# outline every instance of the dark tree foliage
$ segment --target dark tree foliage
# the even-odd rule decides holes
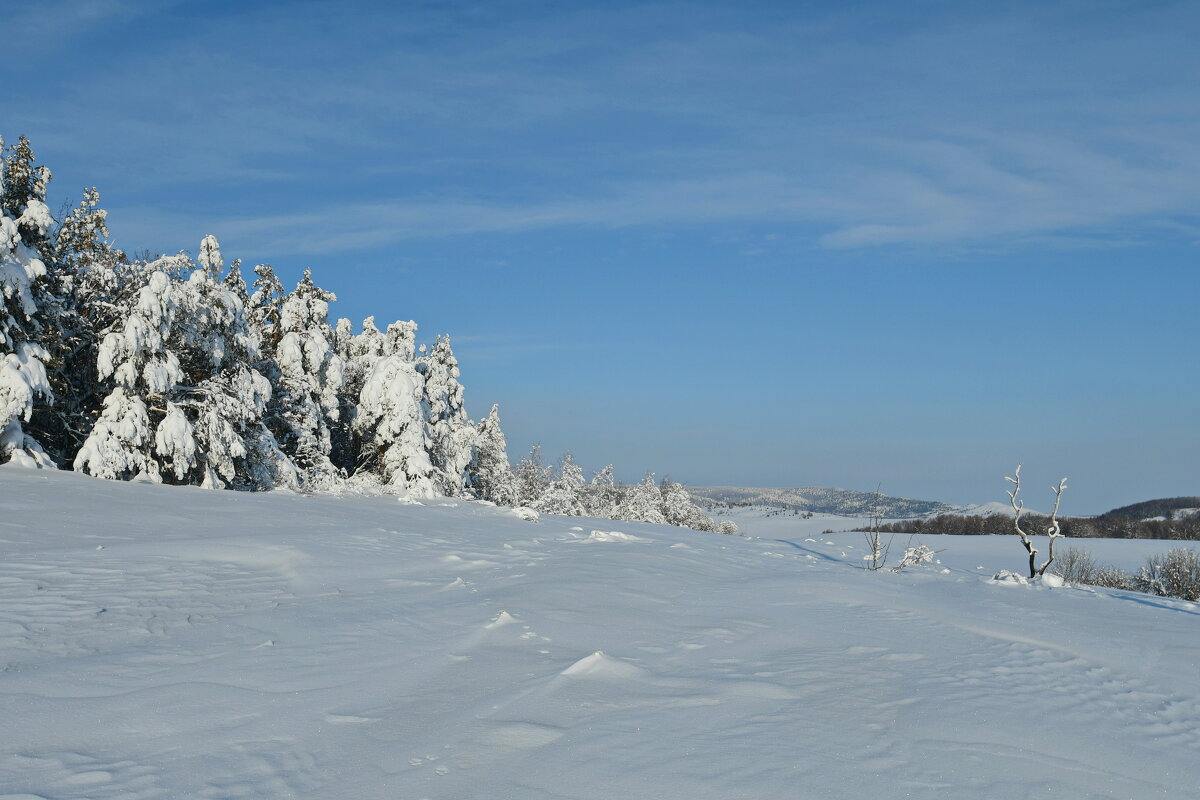
[[[1059,520],[1063,535],[1072,538],[1114,538],[1200,541],[1200,514],[1180,519],[1136,519],[1106,515],[1096,517],[1066,517]],[[904,520],[879,526],[882,532],[911,534],[1010,535],[1014,533],[1013,518],[1006,515],[940,515],[926,519]],[[1035,514],[1028,514],[1023,517],[1035,529],[1043,529],[1049,522],[1049,517]],[[1198,506],[1178,506],[1184,508]]]
[[[1158,517],[1170,518],[1175,511],[1186,509],[1195,509],[1200,508],[1200,497],[1176,497],[1151,500],[1120,507],[1106,512],[1099,516],[1140,520]]]

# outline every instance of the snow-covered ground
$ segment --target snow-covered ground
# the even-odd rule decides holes
[[[952,537],[940,567],[871,574],[858,566],[859,534],[820,537],[820,529],[745,539],[635,523],[544,517],[535,524],[478,503],[406,506],[384,498],[311,498],[109,483],[69,473],[31,472],[7,467],[0,477],[0,798],[603,798],[1192,798],[1200,784],[1200,610],[1195,604],[1112,591],[999,584],[988,579],[997,568],[1020,569],[1019,546],[995,537]]]
[[[767,540],[779,539],[801,541],[811,538],[838,546],[836,554],[849,560],[861,559],[866,551],[864,534],[851,529],[871,525],[870,518],[824,514],[808,518],[772,509],[750,507],[719,515],[716,519],[734,521],[743,536]],[[896,563],[910,541],[935,549],[943,566],[984,572],[991,577],[999,568],[1020,572],[1027,570],[1028,558],[1017,536],[976,536],[883,534],[882,542],[890,546],[889,563]],[[1128,572],[1136,572],[1151,555],[1162,554],[1173,548],[1184,547],[1200,550],[1200,542],[1144,540],[1093,539],[1062,539],[1058,546],[1060,552],[1071,547],[1087,551],[1101,564],[1116,566]],[[1045,537],[1034,537],[1044,559]]]

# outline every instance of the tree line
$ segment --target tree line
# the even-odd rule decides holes
[[[568,455],[556,470],[543,466],[538,449],[512,469],[496,405],[477,425],[467,416],[460,370],[448,334],[418,345],[416,322],[400,320],[380,328],[370,316],[356,330],[347,318],[330,323],[329,310],[336,296],[315,283],[310,270],[288,291],[269,264],[255,265],[249,284],[239,259],[226,264],[217,238],[205,236],[194,259],[188,254],[132,258],[112,244],[97,189],[86,189],[78,206],[56,221],[45,201],[52,172],[37,162],[27,138],[0,148],[0,459],[32,467],[72,469],[101,478],[203,486],[215,489],[319,491],[377,490],[412,498],[459,496],[562,514],[582,514],[719,529],[690,502],[681,485],[648,477],[629,487],[613,481],[611,465],[584,483],[582,471]]]
[[[1106,514],[1096,517],[1063,517],[1058,520],[1063,536],[1075,538],[1124,538],[1133,539],[1200,540],[1200,514],[1176,519],[1137,519]],[[887,533],[922,534],[991,535],[1011,535],[1014,531],[1013,518],[1005,515],[958,515],[948,514],[925,519],[904,520],[879,525],[879,531]],[[1043,515],[1025,514],[1024,518],[1032,528],[1044,530],[1051,519]]]

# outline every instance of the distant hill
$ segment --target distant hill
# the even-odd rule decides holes
[[[873,492],[824,487],[768,488],[718,486],[714,487],[688,487],[689,492],[698,505],[710,510],[753,506],[775,508],[791,511],[862,517],[870,516],[874,507],[879,506],[884,518],[893,519],[910,518],[962,512],[960,507],[937,501],[920,500],[882,495],[878,496]]]
[[[1200,496],[1156,499],[1137,503],[1117,508],[1104,513],[1101,517],[1141,520],[1154,518],[1177,519],[1195,515],[1200,511]]]

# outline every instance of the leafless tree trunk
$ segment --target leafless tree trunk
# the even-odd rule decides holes
[[[874,571],[882,569],[886,562],[891,540],[885,545],[883,545],[880,531],[883,515],[883,508],[881,491],[878,485],[874,494],[875,502],[871,509],[871,522],[870,531],[864,534],[870,553],[864,557],[867,569]]]
[[[1057,519],[1062,494],[1067,487],[1067,477],[1062,478],[1056,487],[1051,487],[1055,494],[1055,501],[1049,524],[1046,531],[1048,537],[1047,560],[1038,567],[1037,562],[1038,552],[1028,532],[1021,527],[1021,519],[1024,509],[1023,500],[1018,501],[1017,497],[1020,491],[1020,473],[1022,465],[1018,463],[1013,476],[1004,478],[1015,486],[1007,492],[1015,514],[1014,525],[1029,556],[1029,569],[1031,578],[1042,575],[1054,560],[1055,556],[1054,552],[1056,540],[1062,536],[1060,525]]]

